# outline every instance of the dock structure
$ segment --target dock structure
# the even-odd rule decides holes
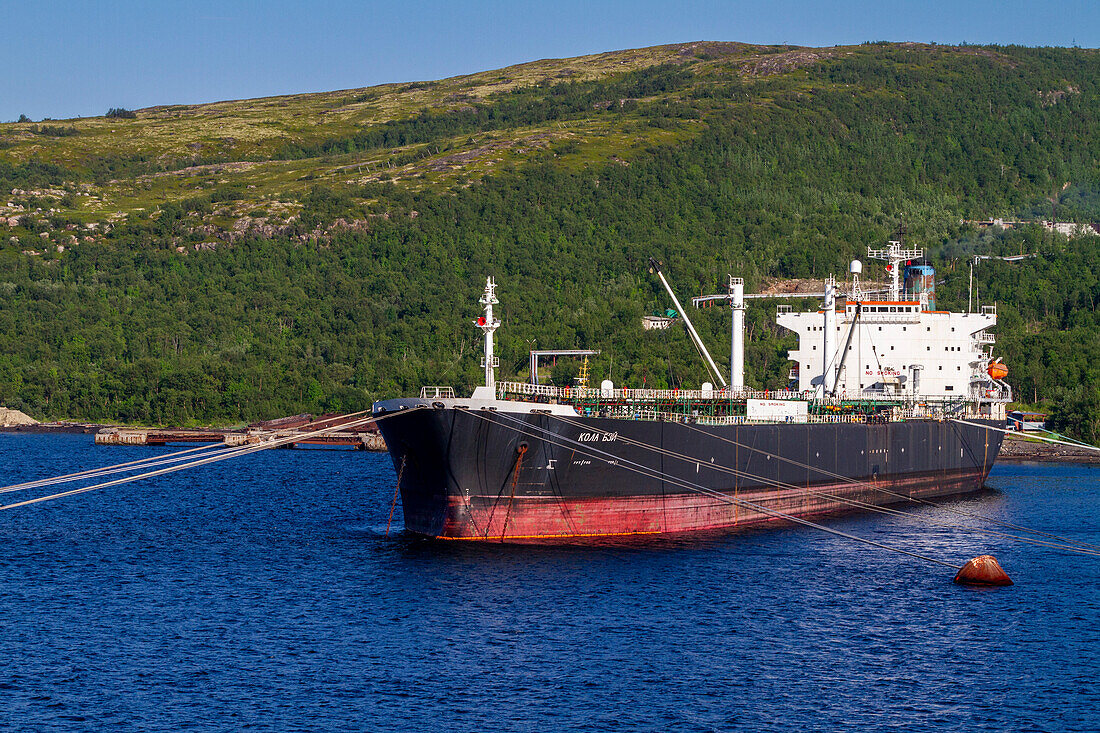
[[[172,443],[222,443],[229,447],[241,446],[251,442],[247,434],[228,431],[204,431],[139,428],[106,428],[95,434],[95,444],[100,445],[144,445],[157,446]]]
[[[95,436],[95,445],[154,446],[189,443],[219,443],[229,447],[240,447],[278,440],[288,440],[282,447],[291,448],[301,445],[312,445],[332,447],[345,446],[359,450],[386,451],[385,441],[373,424],[344,431],[337,430],[323,435],[314,435],[316,431],[336,427],[349,419],[335,416],[322,416],[316,420],[309,415],[300,415],[251,425],[246,429],[196,430],[153,428],[130,428],[114,427],[101,429]],[[292,440],[298,433],[303,436],[301,440]]]

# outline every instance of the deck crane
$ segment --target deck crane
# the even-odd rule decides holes
[[[692,304],[697,307],[716,301],[730,303],[732,313],[731,332],[730,390],[734,392],[744,391],[744,327],[745,299],[772,298],[794,298],[827,297],[825,292],[782,293],[772,294],[744,294],[744,279],[729,275],[728,293],[693,297]]]
[[[692,304],[697,307],[714,302],[729,302],[732,311],[730,385],[731,392],[744,391],[744,328],[745,299],[824,298],[823,309],[828,320],[830,312],[834,312],[836,299],[840,292],[833,277],[825,280],[825,292],[762,293],[748,294],[744,293],[744,279],[729,275],[728,293],[693,297]],[[828,392],[832,390],[835,379],[829,377],[839,370],[826,367],[824,389]],[[827,327],[824,331],[825,339],[830,340],[833,336],[835,327]],[[860,296],[885,292],[880,290],[859,291]],[[853,285],[854,290],[858,290],[858,278]],[[832,353],[827,343],[825,353]]]

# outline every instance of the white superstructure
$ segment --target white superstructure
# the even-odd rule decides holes
[[[957,313],[930,310],[928,294],[903,292],[896,281],[903,261],[922,257],[921,250],[903,250],[894,242],[885,250],[871,250],[871,257],[886,259],[892,286],[886,300],[865,296],[858,288],[859,267],[853,262],[851,291],[834,299],[829,286],[822,310],[795,313],[789,306],[778,306],[777,324],[799,335],[799,347],[789,352],[799,392],[850,398],[917,398],[1004,401],[1008,395],[1007,385],[993,379],[988,373],[994,336],[986,331],[996,324],[996,306],[984,306],[980,313]]]

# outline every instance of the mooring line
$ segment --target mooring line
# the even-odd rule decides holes
[[[385,414],[377,417],[372,415],[314,431],[284,437],[258,444],[243,447],[224,454],[214,455],[186,463],[98,484],[0,506],[0,510],[12,509],[51,500],[63,498],[96,490],[222,461],[300,441],[305,438],[312,437],[353,427],[373,421],[378,422],[396,415],[406,414],[412,411],[425,409],[425,406],[419,405],[409,409]],[[371,411],[365,410],[353,413],[344,417],[354,417]]]
[[[7,493],[80,480],[109,474],[143,469],[149,466],[186,460],[191,460],[194,456],[184,457],[183,455],[218,447],[216,444],[196,447],[165,455],[156,455],[129,462],[91,469],[69,474],[0,487],[0,494]]]
[[[1067,441],[1074,446],[1086,448],[1093,448],[1097,447],[1086,442],[1080,441],[1044,428],[1034,428],[1044,433],[1048,433],[1062,440]],[[1006,434],[1016,438],[1016,431],[1006,431]],[[1030,437],[1039,437],[1037,436],[1025,436],[1021,435],[1018,437],[1025,440]]]
[[[1034,435],[1027,437],[1034,440],[1072,447],[1077,447],[1100,452],[1100,447],[1084,443],[1077,443]],[[951,418],[951,421],[961,424],[985,428],[986,429],[1001,432],[1007,435],[1011,435],[1015,432],[1007,429],[984,425],[955,418]]]
[[[702,463],[696,458],[619,435],[619,440],[681,460],[687,463],[696,463],[716,471],[754,480],[777,487],[831,499],[852,506],[891,515],[908,517],[941,527],[1000,537],[1038,546],[1048,547],[1078,554],[1100,557],[1100,551],[1096,551],[1087,543],[1078,543],[1068,539],[1060,542],[1050,542],[979,527],[975,527],[941,521],[891,507],[883,506],[833,494],[820,490],[771,479],[717,464]],[[851,480],[851,485],[865,487],[897,497],[927,504],[939,508],[945,508],[934,503],[910,497],[856,480]],[[566,417],[554,415],[565,422],[591,431],[604,433],[609,432],[589,425],[580,425]],[[757,452],[791,462],[796,465],[816,470],[814,467],[754,448]],[[1058,536],[1036,530],[1021,528],[1021,530],[1061,540]],[[723,438],[701,431],[710,437]]]
[[[502,527],[501,538],[501,542],[504,541],[507,528],[507,524],[515,497],[518,480],[523,458],[528,448],[525,442],[519,445],[516,450],[517,456],[514,472],[512,480],[511,493],[506,513]]]
[[[596,458],[611,458],[617,461],[616,465],[644,476],[661,480],[721,501],[753,509],[763,514],[820,530],[824,532],[947,567],[957,570],[960,565],[947,561],[894,547],[819,524],[808,520],[771,509],[746,500],[729,496],[717,491],[635,463],[631,461],[579,443],[575,446],[557,442],[516,427],[497,423],[514,431]],[[491,422],[490,418],[475,411],[469,413]],[[497,417],[509,417],[506,413],[496,412]],[[570,439],[550,433],[563,440],[574,442]],[[526,428],[531,426],[527,423],[520,423]]]
[[[1076,540],[1009,522],[985,515],[952,507],[929,500],[911,496],[890,490],[868,482],[838,474],[819,467],[755,448],[719,435],[709,433],[696,426],[684,423],[684,427],[714,439],[766,455],[772,455],[777,459],[799,467],[808,469],[825,476],[842,480],[852,485],[860,486],[914,503],[930,506],[954,514],[984,521],[998,526],[1047,538],[1068,545],[1091,550],[1100,550],[1100,545]]]
[[[385,534],[388,538],[394,512],[399,495],[402,480],[408,454],[405,454],[402,458],[390,510],[389,513]]]

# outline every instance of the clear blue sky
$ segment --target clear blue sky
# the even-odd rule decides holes
[[[367,86],[380,83],[442,78],[531,60],[694,40],[720,40],[817,46],[891,40],[1100,47],[1100,0],[877,0],[704,0],[683,2],[571,0],[547,0],[538,3],[474,0],[385,2],[257,0],[0,0],[0,122],[26,114],[34,120],[103,114],[110,107],[137,108],[159,104],[190,103]]]

